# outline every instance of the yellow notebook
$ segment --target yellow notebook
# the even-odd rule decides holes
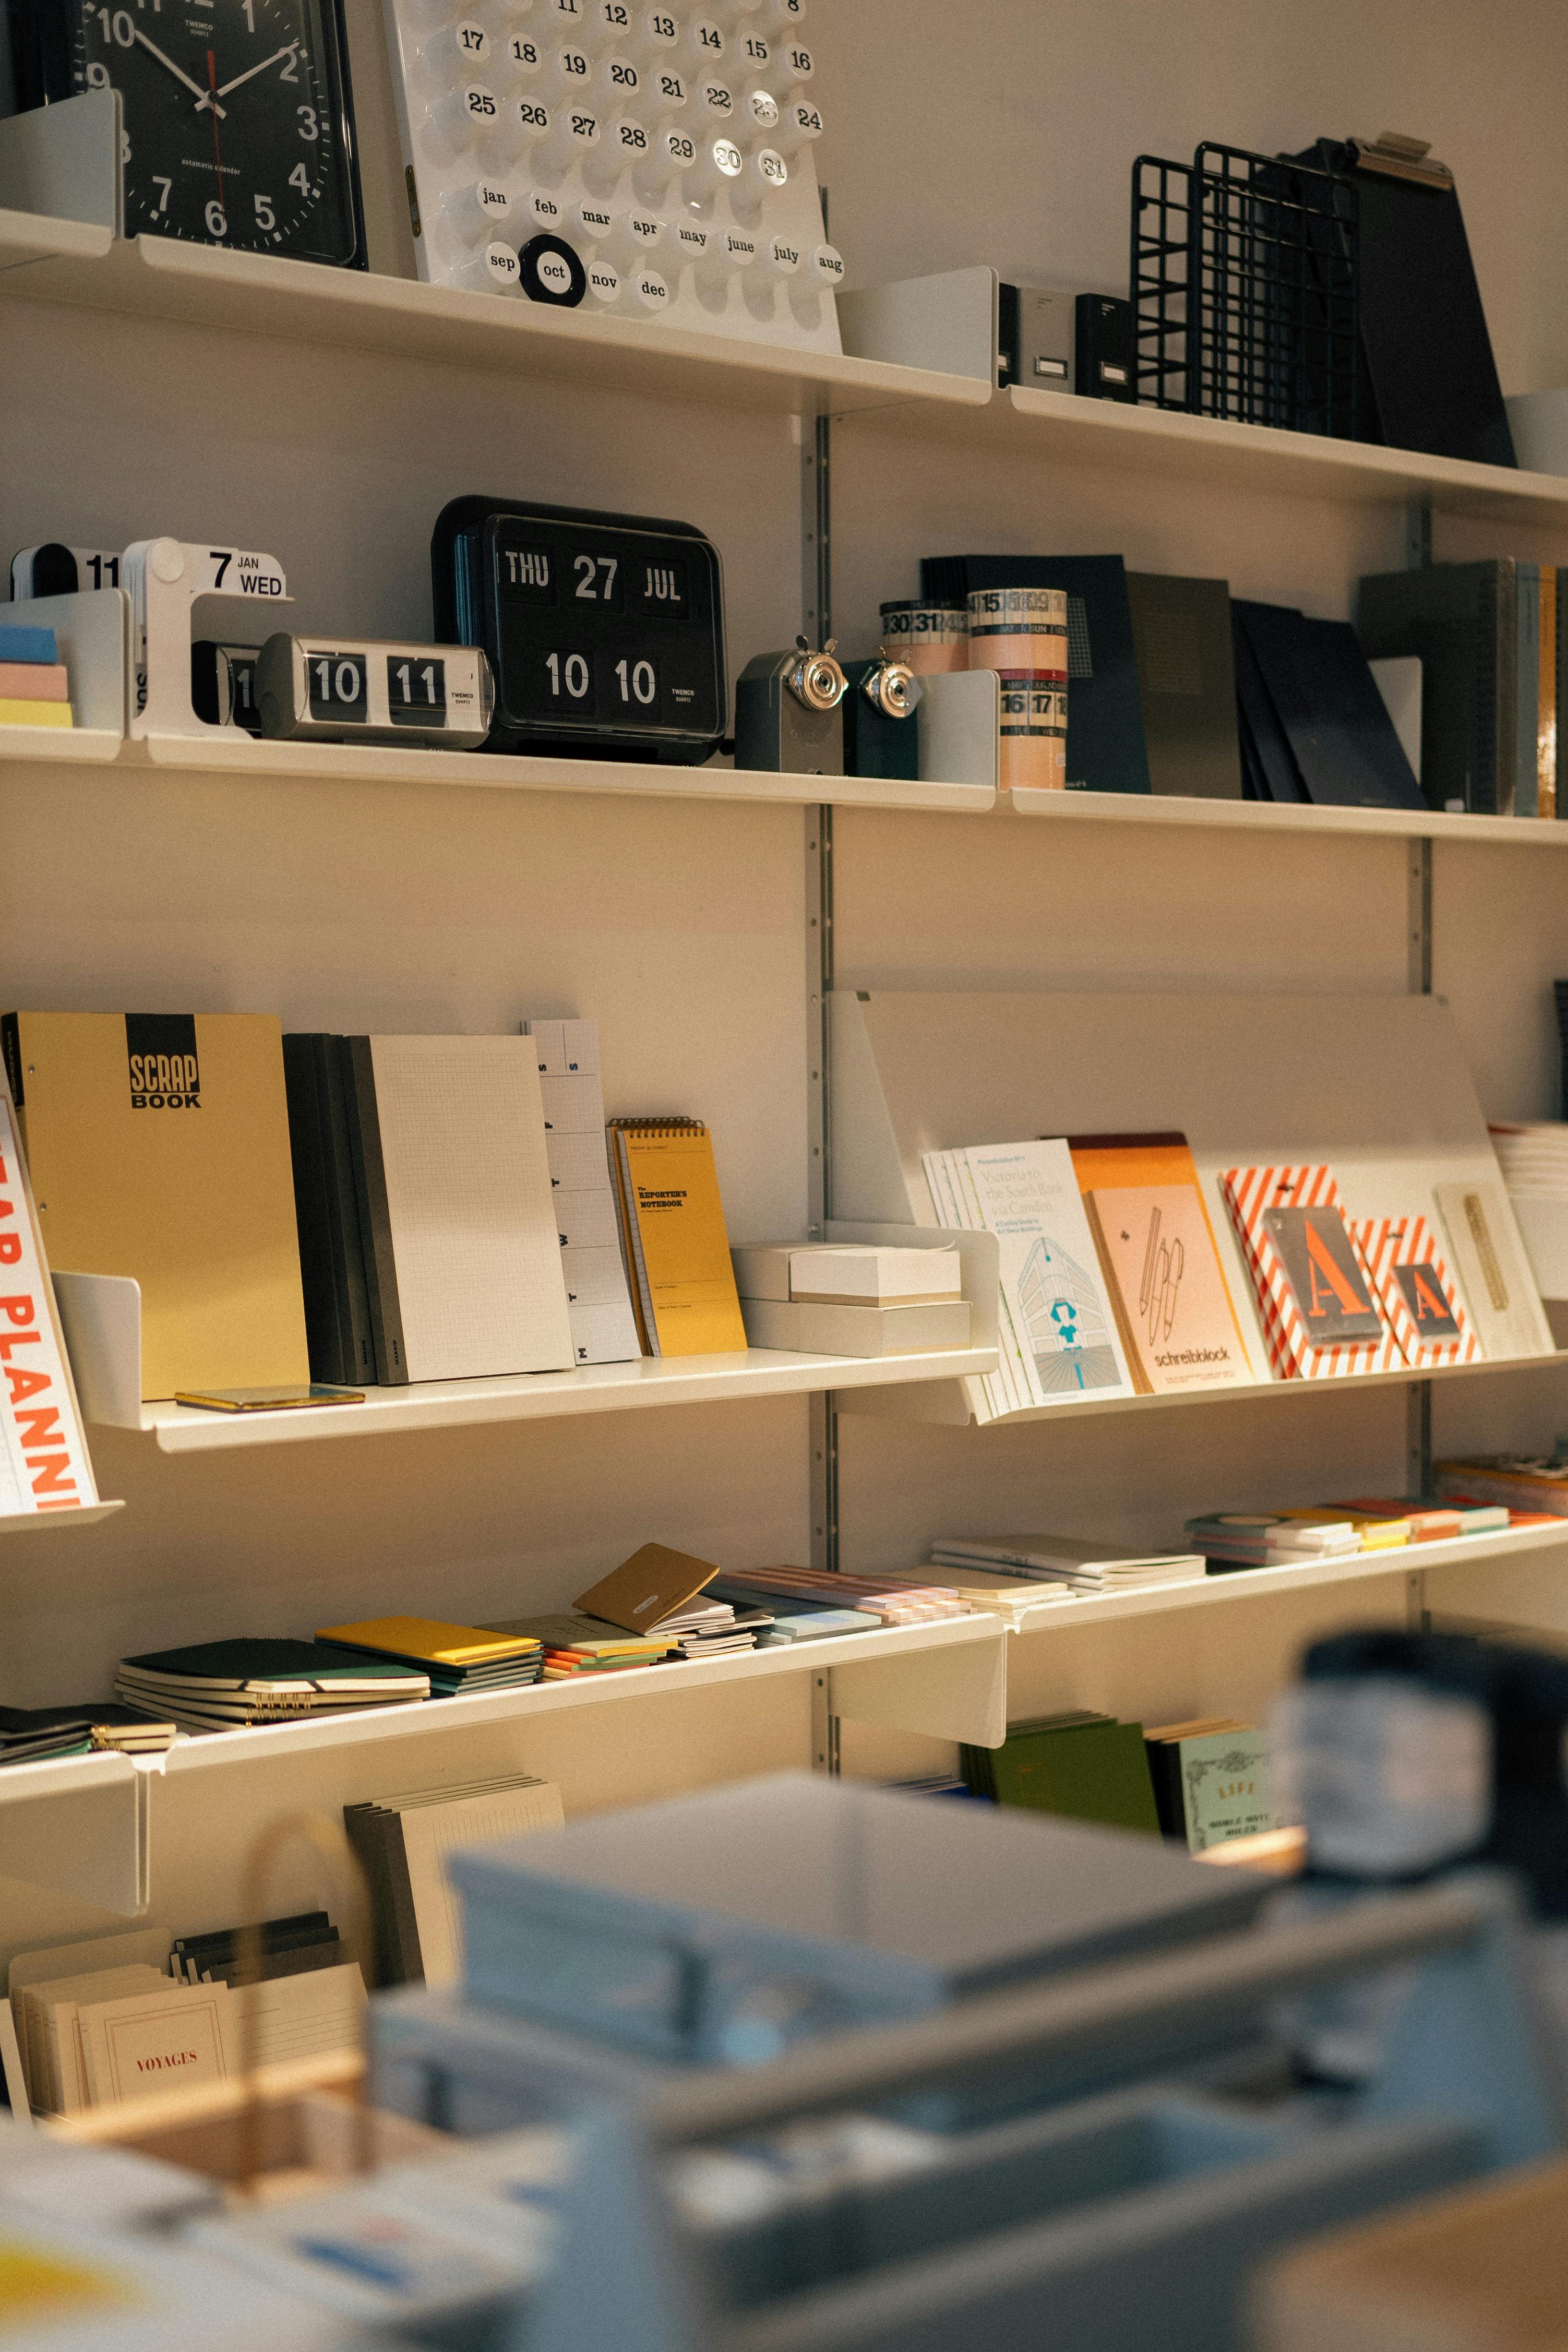
[[[26,1013],[0,1014],[0,1034],[50,1266],[56,1271],[132,1277],[141,1286],[143,1398],[164,1399],[186,1390],[306,1386],[308,1371],[279,1020],[273,1016]]]
[[[0,698],[0,725],[70,728],[74,725],[72,707],[68,702],[8,698]]]
[[[709,1132],[699,1120],[627,1118],[610,1121],[625,1254],[640,1336],[646,1353],[677,1357],[744,1350],[747,1346]]]
[[[315,1638],[410,1660],[467,1667],[527,1654],[538,1645],[533,1639],[500,1636],[483,1629],[414,1617],[395,1616],[319,1629]]]

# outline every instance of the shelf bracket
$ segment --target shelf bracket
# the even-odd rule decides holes
[[[1426,995],[1432,994],[1433,971],[1433,845],[1429,837],[1408,842],[1406,866],[1407,901],[1407,954],[1406,993]]]
[[[811,1674],[811,1759],[813,1770],[831,1777],[841,1777],[841,1718],[833,1708],[831,1671],[823,1669]]]
[[[83,1790],[63,1790],[7,1802],[0,1811],[0,1874],[131,1919],[145,1916],[151,1906],[151,1791],[153,1769],[162,1771],[162,1756],[127,1761],[126,1773]]]
[[[1406,568],[1412,570],[1428,568],[1433,562],[1432,506],[1429,498],[1416,498],[1407,502],[1406,512]]]

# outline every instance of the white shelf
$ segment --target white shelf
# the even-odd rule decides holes
[[[243,733],[213,739],[164,737],[134,741],[108,730],[0,727],[0,761],[62,761],[101,764],[147,781],[154,772],[327,783],[363,783],[684,799],[737,803],[830,804],[867,808],[984,814],[996,805],[997,794],[989,786],[752,772],[734,768],[451,752],[383,746],[259,740]]]
[[[1568,822],[1418,810],[1275,804],[1239,801],[1109,793],[1054,792],[1024,787],[999,797],[1004,809],[1009,797],[1016,814],[1061,823],[1096,823],[1148,827],[1197,827],[1256,833],[1265,837],[1285,833],[1422,839],[1536,848],[1568,848]]]
[[[14,214],[0,214],[0,271],[26,268],[8,290],[26,297],[255,334],[593,384],[645,397],[705,402],[731,407],[783,414],[847,413],[904,402],[984,406],[989,387],[977,379],[630,320],[612,319],[369,273],[147,236],[110,244],[107,232]]]
[[[0,725],[0,760],[26,762],[110,763],[120,755],[123,739],[119,733],[108,730],[74,727],[69,729],[16,725]]]
[[[1497,1564],[1517,1554],[1568,1549],[1568,1519],[1554,1527],[1506,1531],[1449,1541],[1416,1543],[1387,1550],[1358,1553],[1346,1559],[1273,1568],[1244,1569],[1196,1580],[1145,1585],[1134,1591],[1076,1596],[1067,1601],[1048,1603],[1029,1611],[1015,1632],[1021,1636],[1060,1632],[1082,1624],[1272,1596],[1316,1587],[1447,1567]],[[933,1579],[957,1571],[931,1570]]]
[[[159,1402],[141,1406],[141,1425],[164,1453],[180,1454],[540,1419],[661,1406],[716,1403],[917,1381],[995,1370],[998,1360],[993,1349],[867,1360],[758,1350],[682,1359],[650,1359],[568,1371],[414,1385],[400,1390],[370,1390],[366,1403],[253,1414],[214,1413]]]
[[[876,413],[868,420],[881,429],[991,446],[1022,457],[1139,474],[1240,491],[1383,506],[1428,501],[1437,513],[1511,522],[1554,524],[1568,530],[1568,479],[1240,423],[1016,386],[995,395],[977,415],[936,402]]]
[[[148,1769],[175,1777],[218,1768],[528,1720],[569,1709],[681,1696],[723,1685],[851,1667],[887,1664],[931,1652],[999,1646],[1004,1630],[997,1619],[977,1615],[769,1647],[708,1660],[695,1660],[396,1706],[377,1706],[308,1720],[183,1738]],[[0,1808],[130,1782],[137,1767],[119,1754],[95,1753],[0,1769]]]
[[[52,1510],[0,1515],[0,1536],[37,1532],[68,1527],[97,1524],[125,1508],[123,1500],[101,1500],[93,1506],[84,1505],[69,1510]]]
[[[256,740],[239,732],[231,739],[153,738],[123,745],[120,765],[327,782],[359,782],[639,796],[985,813],[995,805],[997,795],[988,785],[889,782],[872,778],[820,776],[704,766],[629,762]]]
[[[112,231],[107,226],[0,208],[0,275],[46,260],[80,263],[105,262],[114,242]]]

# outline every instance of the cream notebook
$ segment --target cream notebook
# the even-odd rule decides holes
[[[356,1141],[365,1184],[373,1324],[392,1381],[423,1381],[567,1369],[574,1358],[551,1189],[536,1050],[524,1037],[378,1036],[353,1040]]]

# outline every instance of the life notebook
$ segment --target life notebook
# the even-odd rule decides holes
[[[1385,1317],[1399,1341],[1406,1362],[1414,1368],[1476,1361],[1482,1350],[1456,1285],[1440,1253],[1433,1223],[1425,1215],[1414,1213],[1397,1217],[1353,1222],[1351,1232]]]
[[[1066,1140],[1051,1139],[923,1154],[923,1163],[937,1223],[946,1228],[993,1231],[999,1247],[998,1372],[980,1378],[976,1388],[987,1420],[1082,1397],[1134,1393],[1113,1304],[1083,1206]]]
[[[1242,795],[1228,583],[1219,580],[1129,572],[1127,582],[1153,793],[1185,797],[1239,799]]]
[[[1142,1392],[1162,1392],[1199,1386],[1249,1384],[1260,1376],[1220,1263],[1195,1161],[1182,1132],[1114,1133],[1068,1138],[1075,1178],[1085,1199],[1135,1384]],[[1145,1190],[1174,1193],[1170,1203],[1151,1202],[1142,1229],[1134,1223],[1133,1194]],[[1171,1332],[1163,1342],[1150,1338],[1150,1317],[1156,1312],[1162,1328],[1171,1309]],[[1119,1217],[1109,1196],[1124,1194]],[[1167,1359],[1151,1369],[1145,1354]],[[1132,1304],[1123,1290],[1124,1276],[1132,1287]],[[1108,1239],[1103,1217],[1111,1217]]]
[[[731,1259],[710,1133],[701,1121],[681,1118],[619,1118],[610,1121],[623,1243],[641,1337],[648,1354],[674,1357],[746,1350],[747,1340]]]
[[[38,1221],[7,1083],[0,1075],[0,1270],[6,1299],[5,1328],[9,1336],[4,1392],[0,1392],[0,1517],[68,1510],[99,1501]]]
[[[1422,809],[1427,805],[1354,630],[1348,624],[1312,618],[1291,608],[1239,600],[1231,609],[1250,646],[1258,672],[1289,747],[1307,798],[1315,804]]]
[[[543,1105],[535,1048],[521,1036],[367,1036],[350,1039],[350,1121],[380,1382],[391,1385],[568,1369],[574,1360],[546,1147]]]
[[[141,1291],[141,1396],[164,1400],[183,1390],[303,1386],[308,1369],[279,1021],[267,1015],[16,1012],[0,1016],[0,1035],[49,1263],[57,1269],[135,1278]]]
[[[350,1136],[344,1065],[348,1041],[332,1034],[286,1034],[282,1042],[310,1373],[314,1381],[333,1385],[368,1385],[378,1378]]]
[[[1184,1840],[1190,1853],[1203,1853],[1235,1837],[1256,1835],[1281,1826],[1270,1795],[1268,1739],[1265,1733],[1239,1722],[1217,1720],[1145,1730],[1145,1743],[1162,1831],[1166,1836]]]
[[[643,1546],[608,1576],[574,1600],[573,1609],[634,1633],[646,1633],[685,1608],[720,1571],[717,1566],[651,1541]]]
[[[1068,601],[1068,676],[1067,789],[1148,794],[1151,785],[1127,579],[1122,556],[967,556],[923,559],[921,569],[922,597],[927,603],[967,607],[969,591],[1009,587],[1049,588],[1064,592]]]
[[[1235,1167],[1221,1172],[1219,1184],[1251,1276],[1275,1377],[1281,1379],[1341,1377],[1391,1370],[1404,1362],[1399,1344],[1378,1306],[1371,1278],[1344,1216],[1336,1182],[1327,1166]]]

